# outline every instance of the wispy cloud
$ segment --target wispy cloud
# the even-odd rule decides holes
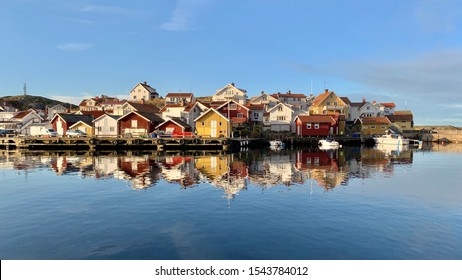
[[[66,51],[85,51],[90,49],[94,47],[94,44],[88,43],[64,43],[56,46],[59,50]]]
[[[196,21],[202,11],[203,12],[204,8],[214,1],[212,0],[177,0],[176,6],[169,21],[161,25],[161,29],[169,31],[185,31],[192,30],[196,29]]]

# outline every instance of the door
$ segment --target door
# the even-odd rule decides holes
[[[212,138],[217,137],[217,124],[216,120],[212,120],[211,123],[211,127],[210,134],[212,135],[210,135]]]

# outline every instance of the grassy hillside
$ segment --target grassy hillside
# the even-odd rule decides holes
[[[68,108],[71,106],[76,109],[77,105],[62,102],[39,96],[23,95],[19,95],[17,96],[8,96],[0,97],[0,105],[7,103],[11,104],[11,105],[21,111],[26,110],[30,108],[39,109],[45,109],[46,106],[52,106],[60,104]]]

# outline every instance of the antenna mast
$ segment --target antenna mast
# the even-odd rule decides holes
[[[23,90],[24,96],[27,96],[27,87],[26,83],[24,83]]]

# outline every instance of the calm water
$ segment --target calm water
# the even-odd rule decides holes
[[[345,148],[338,151],[303,150],[263,151],[243,152],[227,155],[198,153],[191,155],[111,155],[92,157],[65,152],[60,153],[24,154],[0,151],[0,259],[462,259],[462,146],[450,145],[421,150],[393,151],[383,148]]]

